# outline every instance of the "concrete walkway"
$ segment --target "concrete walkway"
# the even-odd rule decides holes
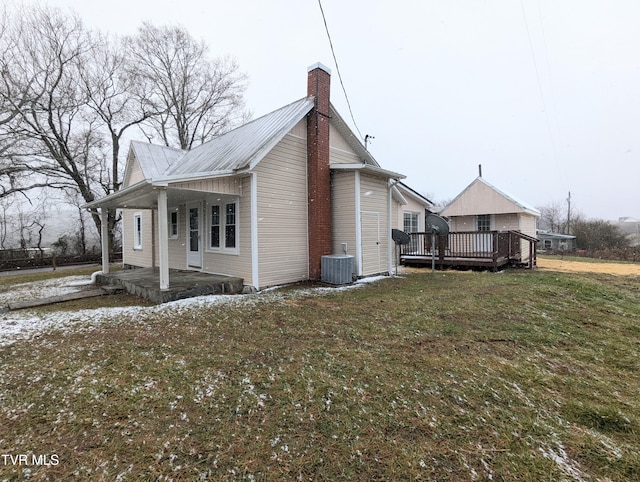
[[[120,287],[129,293],[139,296],[157,303],[161,303],[198,296],[214,294],[237,294],[243,291],[243,279],[239,278],[185,270],[169,270],[169,290],[160,290],[159,279],[159,268],[139,268],[119,271],[105,275],[103,274],[98,275],[96,280],[99,285],[115,286]]]

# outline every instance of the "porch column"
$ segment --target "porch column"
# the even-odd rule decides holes
[[[108,217],[106,208],[100,208],[101,230],[101,239],[102,261],[102,270],[103,274],[109,274],[109,247],[108,224]]]
[[[168,220],[167,197],[167,193],[166,188],[159,188],[158,193],[158,216],[159,260],[160,282],[160,290],[167,290],[169,287],[169,267],[168,244]]]

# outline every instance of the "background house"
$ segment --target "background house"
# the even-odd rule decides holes
[[[432,212],[433,207],[433,203],[427,198],[411,188],[403,182],[400,182],[395,185],[394,194],[395,204],[397,208],[393,214],[394,218],[393,223],[394,228],[401,230],[407,233],[418,232],[425,232],[425,224],[426,214]]]
[[[540,213],[537,209],[492,185],[480,176],[470,184],[443,209],[440,214],[449,218],[451,232],[475,232],[473,250],[477,252],[489,252],[493,250],[493,245],[491,232],[501,232],[516,231],[532,239],[536,239],[537,229],[537,223]],[[521,263],[528,262],[530,257],[529,240],[522,238],[520,242]]]
[[[86,206],[90,209],[123,208],[123,262],[132,267],[160,267],[160,289],[169,287],[169,268],[241,277],[246,285],[258,289],[283,283],[321,279],[321,258],[333,254],[345,254],[353,257],[353,277],[390,272],[392,264],[390,232],[399,201],[393,194],[393,186],[403,175],[383,169],[362,145],[330,103],[330,69],[317,63],[308,69],[307,96],[187,152],[138,142],[131,143],[122,190]],[[105,250],[106,236],[103,232],[102,241]]]
[[[538,230],[537,237],[539,239],[538,250],[564,251],[573,251],[576,247],[576,236],[552,232],[544,230]]]

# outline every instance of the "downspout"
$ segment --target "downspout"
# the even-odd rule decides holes
[[[361,278],[363,274],[363,264],[362,241],[361,209],[361,202],[360,191],[361,187],[360,176],[360,172],[356,170],[355,173],[354,183],[355,201],[355,223],[356,245],[356,254],[357,270],[356,275]]]
[[[252,285],[258,290],[260,286],[259,279],[259,271],[258,220],[258,204],[257,173],[252,172],[250,177],[251,181],[250,196],[251,210],[250,214],[251,220],[251,245]]]
[[[387,235],[388,255],[388,271],[390,275],[393,274],[393,263],[397,262],[394,258],[392,246],[394,243],[391,236],[392,231],[393,227],[393,212],[392,191],[395,186],[401,181],[397,179],[389,183],[388,196],[388,231]]]

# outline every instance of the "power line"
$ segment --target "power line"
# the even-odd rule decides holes
[[[354,125],[361,139],[363,138],[355,120],[354,116],[348,96],[345,88],[336,56],[333,44],[322,5],[321,0],[318,0],[318,2],[322,16],[325,28],[329,42],[336,69],[341,86],[346,100],[349,112]]]

